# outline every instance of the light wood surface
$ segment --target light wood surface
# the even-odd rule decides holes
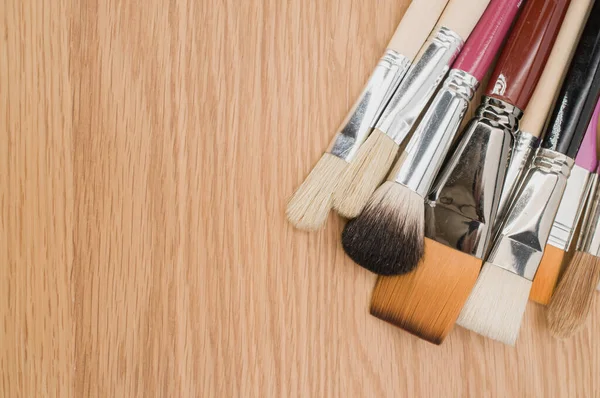
[[[408,4],[398,0],[361,1],[339,0],[324,1],[150,0],[143,1],[5,0],[0,7],[0,188],[0,397],[10,397],[485,397],[600,397],[600,306],[597,298],[584,331],[564,343],[549,337],[541,308],[530,303],[517,348],[509,348],[457,328],[440,348],[421,341],[368,315],[368,304],[375,277],[345,258],[338,239],[343,222],[331,216],[327,229],[313,235],[293,230],[284,220],[285,201],[316,162],[383,51]]]

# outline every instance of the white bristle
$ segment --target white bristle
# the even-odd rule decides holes
[[[514,346],[517,339],[531,288],[532,282],[509,271],[489,263],[485,263],[473,289],[457,320],[458,325],[482,335],[509,345]]]
[[[288,219],[296,228],[306,230],[317,230],[324,224],[326,220],[332,205],[332,195],[342,174],[348,164],[345,160],[326,152],[320,159],[306,179],[296,191],[289,201],[287,207],[286,212]]]
[[[382,132],[374,130],[359,150],[356,156],[345,170],[333,195],[333,206],[338,213],[347,218],[355,218],[360,214],[372,194],[383,181],[388,173],[398,153],[399,146],[392,139]]]

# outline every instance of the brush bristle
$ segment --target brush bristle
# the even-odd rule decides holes
[[[558,285],[549,305],[547,315],[547,319],[550,331],[555,336],[561,338],[567,338],[582,327],[589,313],[593,299],[600,277],[600,258],[594,256],[590,254],[581,252],[576,252],[573,260],[566,269]]]
[[[548,244],[545,247],[542,260],[537,270],[530,293],[530,299],[533,301],[546,306],[550,301],[559,278],[562,265],[565,259],[566,252],[552,245]]]
[[[380,277],[374,290],[370,308],[371,314],[434,344],[441,344],[452,328],[477,278],[481,265],[481,260],[426,238],[425,243],[425,253],[422,260],[413,272],[400,276]]]
[[[457,320],[458,325],[482,335],[509,345],[514,346],[517,339],[531,288],[531,281],[490,263],[486,263],[483,268],[471,293]]]
[[[342,234],[342,244],[346,252],[356,263],[373,272],[380,275],[399,275],[412,271],[419,261],[423,254],[424,224],[424,217],[423,198],[406,187],[396,183],[387,181],[380,187],[376,191],[362,213],[356,218],[348,222]]]
[[[298,229],[307,230],[317,230],[324,224],[326,220],[332,205],[332,194],[343,171],[347,167],[348,163],[342,159],[326,152],[320,159],[306,179],[300,186],[289,200],[286,211],[288,220]]]
[[[356,157],[345,170],[333,195],[333,206],[339,214],[347,218],[353,218],[359,215],[367,203],[372,194],[385,178],[396,157],[399,147],[391,138],[375,129],[358,151]]]

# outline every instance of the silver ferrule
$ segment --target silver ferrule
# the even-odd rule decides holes
[[[411,65],[411,61],[407,57],[392,50],[388,49],[374,70],[361,94],[342,123],[328,150],[328,152],[348,162],[352,161],[361,145],[365,140],[383,112],[386,105],[397,88]]]
[[[462,38],[458,34],[447,28],[441,27],[429,38],[427,47],[418,61],[412,65],[407,74],[394,94],[375,127],[387,135],[400,145],[408,135],[413,126],[448,71],[450,66],[460,51],[464,43]]]
[[[468,73],[460,70],[451,70],[442,87],[435,97],[412,136],[405,150],[406,157],[394,178],[396,182],[405,186],[422,197],[427,195],[462,122],[478,84],[477,79]]]
[[[588,253],[596,257],[600,257],[600,185],[598,181],[598,175],[594,173],[592,180],[592,189],[588,198],[580,235],[577,245],[577,250]]]
[[[562,198],[548,238],[548,243],[564,251],[568,251],[581,216],[583,212],[594,178],[595,174],[575,164],[572,169],[566,185],[565,192]]]
[[[509,205],[512,201],[514,195],[517,190],[525,172],[529,168],[532,159],[540,143],[540,139],[529,133],[519,130],[515,134],[511,155],[498,207],[494,231],[499,231],[505,218]]]
[[[516,196],[508,211],[504,225],[491,251],[487,261],[527,279],[532,281],[542,258],[544,249],[549,236],[552,224],[567,184],[567,180],[574,163],[573,159],[554,151],[546,149],[540,149],[534,158],[531,166],[525,176]]]
[[[512,145],[514,132],[522,115],[521,110],[503,101],[485,96],[482,105],[476,110],[476,116],[468,124],[454,153],[445,163],[426,201],[426,235],[430,238],[468,254],[482,259],[491,234],[491,228],[495,217]]]

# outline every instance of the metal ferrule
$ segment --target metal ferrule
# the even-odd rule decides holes
[[[565,192],[562,198],[548,238],[548,243],[564,251],[568,251],[581,216],[593,182],[595,174],[575,164],[571,171],[566,187]]]
[[[475,117],[469,122],[454,153],[446,162],[435,182],[426,202],[426,235],[430,238],[468,254],[482,258],[491,234],[491,228],[495,217],[512,145],[514,132],[522,115],[522,111],[506,102],[494,98],[484,97],[482,105],[477,109]]]
[[[418,61],[413,64],[387,106],[375,127],[390,137],[399,145],[403,142],[435,91],[448,71],[450,66],[460,51],[464,43],[460,36],[448,28],[442,27],[429,38],[427,47]]]
[[[328,152],[348,162],[352,160],[383,112],[386,105],[397,88],[410,67],[411,62],[407,57],[392,50],[388,49],[379,62],[369,79],[363,91],[342,123],[334,139],[331,143]]]
[[[405,150],[406,157],[395,177],[395,181],[407,187],[422,197],[427,195],[452,143],[455,136],[462,122],[478,84],[477,79],[468,73],[460,70],[452,70],[441,89],[437,94],[412,136]]]
[[[540,142],[539,138],[529,133],[519,130],[515,134],[511,155],[498,207],[494,231],[499,231],[505,218],[509,206],[518,188],[524,174],[529,167],[536,150],[539,146]]]
[[[588,253],[596,257],[600,257],[600,185],[598,182],[598,175],[594,173],[592,180],[592,189],[591,193],[588,197],[585,214],[579,239],[577,243],[577,250]]]
[[[527,172],[516,196],[509,210],[501,232],[486,261],[532,281],[542,258],[544,249],[549,236],[552,224],[567,184],[567,180],[574,163],[574,160],[561,153],[546,149],[540,149],[533,160],[532,166]]]

